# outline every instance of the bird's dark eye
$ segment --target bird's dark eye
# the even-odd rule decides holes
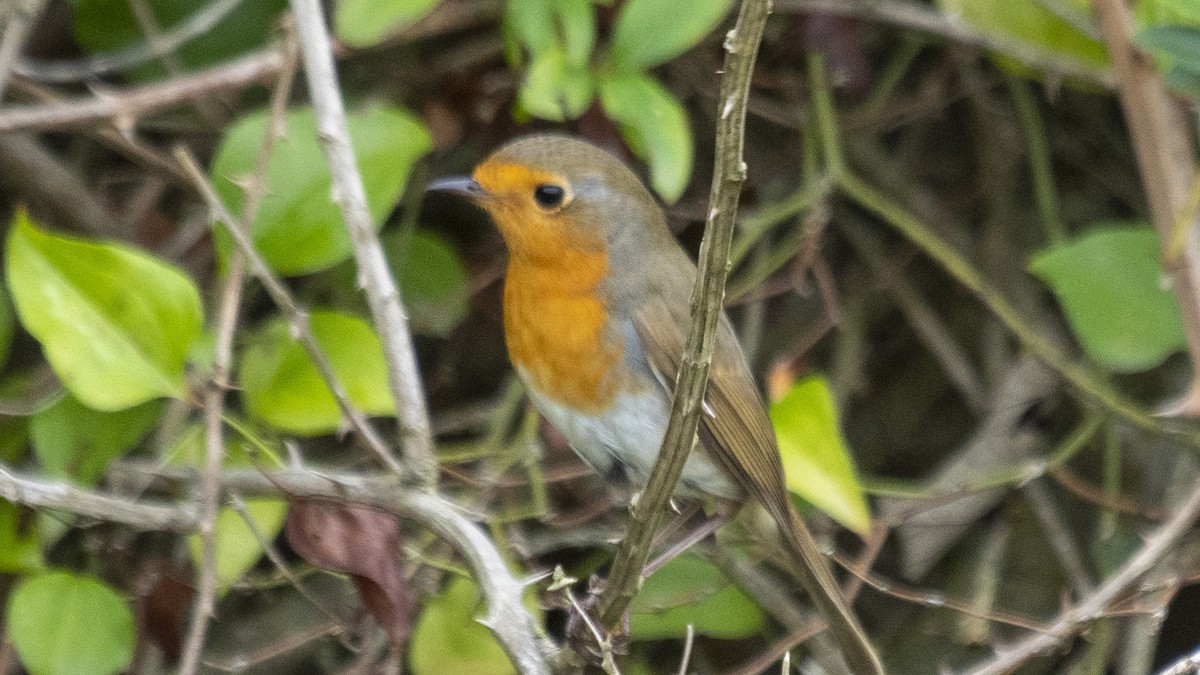
[[[549,184],[544,184],[536,187],[534,191],[534,199],[539,206],[545,209],[552,209],[558,207],[563,203],[565,195],[565,190],[560,186]]]

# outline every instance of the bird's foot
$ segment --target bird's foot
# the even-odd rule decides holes
[[[607,672],[614,672],[615,657],[627,655],[629,651],[629,617],[626,613],[618,630],[611,631],[604,628],[596,615],[596,607],[604,582],[594,575],[590,580],[587,595],[580,599],[569,594],[570,604],[566,630],[567,644],[578,654],[585,657],[590,664],[599,666]]]

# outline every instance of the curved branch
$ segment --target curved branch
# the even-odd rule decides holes
[[[546,656],[555,647],[538,635],[537,623],[521,601],[525,585],[513,576],[494,544],[463,510],[435,494],[403,489],[394,478],[351,474],[322,474],[307,470],[285,470],[266,474],[251,470],[224,471],[220,476],[222,490],[238,492],[242,497],[274,497],[324,500],[365,506],[413,520],[447,541],[465,558],[472,570],[488,608],[482,622],[489,627],[521,674],[548,675]],[[141,530],[161,530],[189,533],[197,531],[201,521],[193,505],[172,506],[144,503],[72,486],[65,482],[46,481],[11,472],[0,466],[0,498],[15,504],[57,510],[106,522],[123,524]],[[171,477],[181,477],[191,483],[201,479],[197,471],[174,472]]]

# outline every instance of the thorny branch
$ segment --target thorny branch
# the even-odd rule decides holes
[[[325,152],[332,176],[334,200],[341,209],[354,251],[360,283],[366,294],[377,332],[381,339],[388,368],[388,382],[396,404],[401,430],[401,445],[409,468],[423,486],[430,488],[437,483],[437,461],[424,393],[408,321],[401,303],[401,293],[389,269],[368,208],[363,183],[351,144],[336,73],[330,39],[319,0],[291,0],[310,92],[316,112],[318,137]]]
[[[710,193],[709,208],[693,297],[692,320],[675,388],[669,422],[662,447],[645,488],[631,512],[629,530],[617,552],[611,574],[597,607],[604,627],[617,626],[639,586],[655,532],[664,515],[695,439],[715,341],[717,323],[723,304],[731,244],[741,187],[746,177],[743,149],[747,102],[754,65],[771,4],[769,0],[743,0],[736,25],[725,40],[726,57],[721,92],[713,180]]]
[[[326,474],[303,469],[265,473],[249,470],[227,470],[219,475],[222,490],[246,497],[274,497],[331,501],[369,507],[415,521],[450,543],[469,564],[488,607],[481,621],[490,628],[521,674],[543,675],[549,673],[545,657],[554,647],[538,635],[537,624],[522,602],[524,584],[511,574],[504,560],[486,534],[459,507],[432,493],[398,489],[394,476],[371,477],[354,474]],[[168,506],[148,504],[73,487],[68,484],[25,476],[0,467],[0,498],[17,504],[71,513],[142,530],[163,530],[185,533],[197,532],[201,524],[198,510],[190,503]],[[199,478],[189,471],[189,483]]]

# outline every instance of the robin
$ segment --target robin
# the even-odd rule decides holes
[[[554,134],[521,138],[502,147],[475,168],[472,176],[436,180],[428,189],[462,195],[486,211],[495,222],[510,252],[504,291],[504,325],[509,357],[539,411],[562,433],[577,454],[604,476],[644,486],[665,436],[673,388],[690,320],[690,300],[697,269],[668,229],[664,213],[640,179],[617,158],[584,141]],[[859,675],[882,673],[882,666],[842,596],[827,563],[789,498],[773,429],[728,317],[721,316],[698,437],[678,483],[677,495],[714,500],[736,509],[749,495],[760,503],[778,524],[806,590],[825,617],[851,669]]]

